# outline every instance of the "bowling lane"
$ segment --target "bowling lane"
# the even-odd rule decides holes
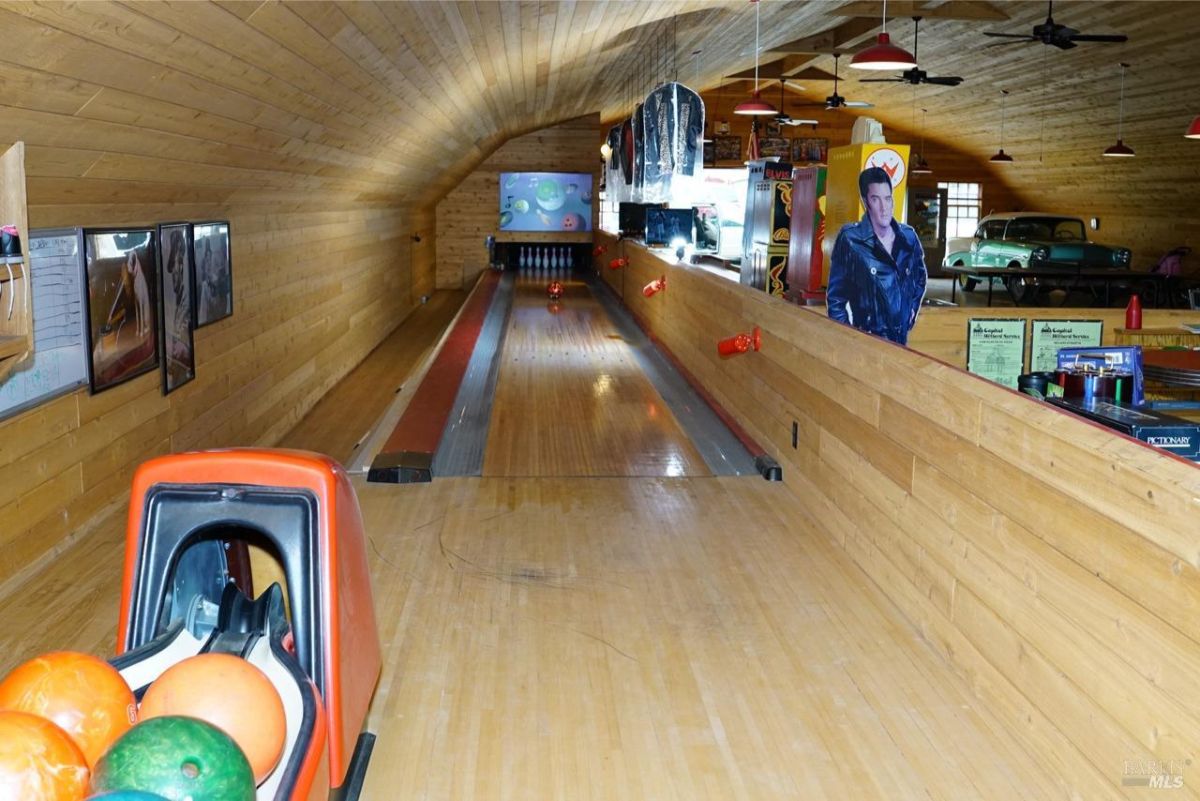
[[[561,301],[554,305],[546,295],[547,277],[519,274],[516,280],[513,305],[504,347],[483,466],[483,476],[706,476],[713,475],[654,387],[640,369],[629,344],[619,333],[585,283],[574,278],[562,279],[567,291]]]

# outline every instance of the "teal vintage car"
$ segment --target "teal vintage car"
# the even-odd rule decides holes
[[[1084,221],[1075,217],[1033,212],[992,214],[982,219],[973,238],[950,240],[942,266],[1020,269],[1024,268],[1105,269],[1130,269],[1132,251],[1123,247],[1112,247],[1088,241]],[[968,272],[959,272],[958,279],[965,290],[972,290],[983,279]],[[1029,280],[1019,275],[1006,277],[1006,281],[1023,285]]]

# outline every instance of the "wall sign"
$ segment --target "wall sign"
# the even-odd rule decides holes
[[[1030,359],[1030,372],[1053,371],[1057,368],[1057,356],[1059,348],[1070,347],[1097,347],[1101,345],[1103,324],[1102,320],[1034,320],[1031,325],[1032,331]]]
[[[1025,319],[985,319],[973,318],[968,320],[968,341],[967,371],[1013,389],[1017,389],[1017,378],[1023,372],[1024,360],[1026,323]]]

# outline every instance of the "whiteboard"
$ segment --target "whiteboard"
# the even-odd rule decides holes
[[[0,385],[0,417],[8,417],[85,384],[87,379],[82,296],[80,229],[43,229],[32,231],[29,243],[31,284],[33,294],[34,354]],[[0,314],[7,306],[7,298],[0,297]]]

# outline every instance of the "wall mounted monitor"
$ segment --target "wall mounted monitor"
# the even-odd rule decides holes
[[[584,232],[592,230],[592,175],[585,173],[514,172],[499,174],[499,230],[514,232]]]
[[[642,203],[626,202],[620,202],[618,209],[618,225],[620,233],[624,236],[639,236],[645,231],[645,207]]]
[[[691,207],[682,209],[654,207],[646,209],[645,245],[652,247],[676,247],[686,244],[691,244],[693,240],[692,225],[694,220]]]

